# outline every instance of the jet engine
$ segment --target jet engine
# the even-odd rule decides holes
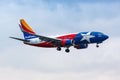
[[[79,49],[83,49],[88,47],[88,44],[80,44],[78,45],[74,45],[74,48]]]

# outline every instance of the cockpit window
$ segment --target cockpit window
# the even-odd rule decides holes
[[[103,33],[98,33],[98,37],[102,37]]]

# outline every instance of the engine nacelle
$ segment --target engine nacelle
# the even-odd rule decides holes
[[[88,44],[78,44],[80,45],[75,45],[74,48],[79,49],[83,49],[88,47]]]

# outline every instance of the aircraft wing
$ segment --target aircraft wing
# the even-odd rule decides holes
[[[53,43],[54,45],[59,46],[61,45],[61,40],[59,39],[52,38],[48,37],[35,34],[31,34],[37,37],[39,37],[40,40],[45,41],[49,43]]]

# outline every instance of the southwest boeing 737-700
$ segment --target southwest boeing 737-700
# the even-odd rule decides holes
[[[84,32],[76,33],[68,34],[60,36],[52,37],[48,37],[36,34],[30,26],[26,23],[24,19],[21,19],[20,22],[19,26],[20,26],[21,31],[23,32],[24,38],[24,39],[14,37],[10,37],[10,38],[18,40],[24,42],[24,44],[30,45],[33,46],[48,48],[57,48],[58,52],[59,50],[60,52],[62,47],[66,48],[65,51],[66,52],[70,52],[69,48],[72,46],[77,49],[84,49],[88,47],[88,44],[95,43],[96,43],[96,47],[100,47],[99,46],[98,44],[102,43],[105,40],[109,38],[108,36],[100,32],[92,31],[94,32]]]

